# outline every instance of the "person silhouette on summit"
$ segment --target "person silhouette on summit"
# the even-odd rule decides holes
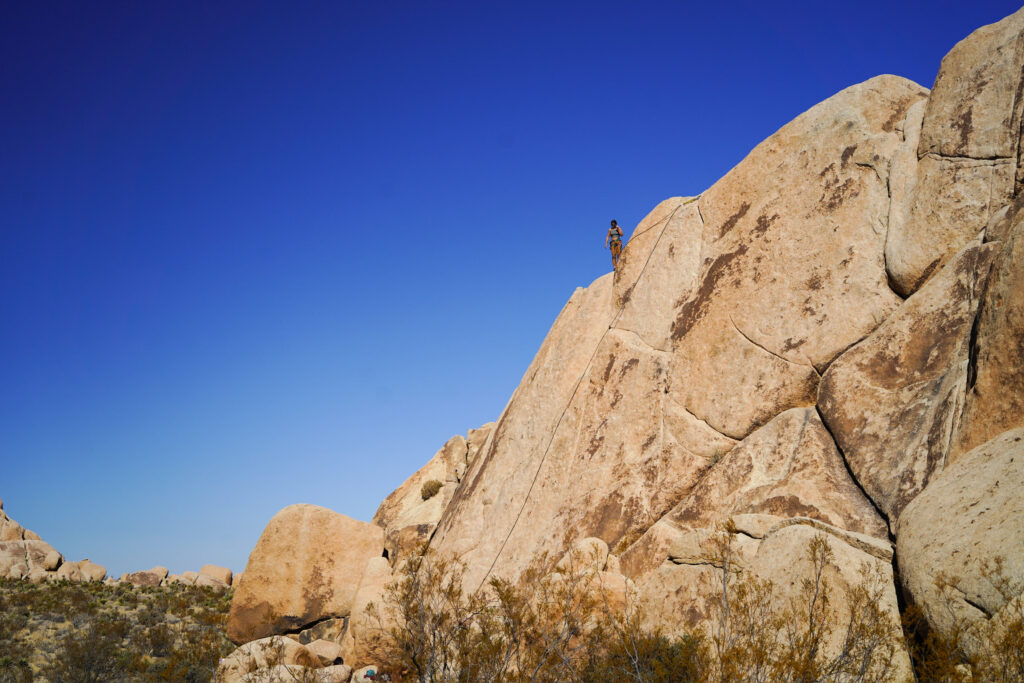
[[[610,246],[613,262],[613,269],[617,269],[617,262],[622,249],[622,241],[623,231],[618,225],[616,220],[611,220],[611,225],[606,236],[606,247]]]

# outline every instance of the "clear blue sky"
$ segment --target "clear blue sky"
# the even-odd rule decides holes
[[[0,493],[8,513],[73,559],[89,556],[115,574],[162,564],[178,572],[212,562],[241,570],[266,521],[286,504],[309,501],[367,521],[382,498],[427,460],[448,437],[497,417],[569,294],[611,268],[602,240],[611,217],[630,229],[663,197],[701,192],[786,121],[846,86],[886,72],[931,85],[943,54],[971,31],[1017,10],[1014,2],[704,3],[582,2],[41,2],[0,3]]]

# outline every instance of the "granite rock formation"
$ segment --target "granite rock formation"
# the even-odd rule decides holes
[[[899,617],[898,592],[921,604],[933,627],[946,629],[933,581],[938,570],[959,574],[964,590],[963,611],[974,619],[998,614],[1008,598],[986,590],[979,567],[1001,556],[1010,583],[1024,584],[1024,558],[1019,553],[1024,517],[1016,492],[1024,475],[1019,428],[1024,427],[1024,165],[1024,16],[1024,10],[971,34],[945,56],[932,91],[897,76],[880,76],[841,91],[783,126],[705,192],[666,199],[636,226],[616,270],[573,292],[500,417],[477,438],[455,437],[384,502],[357,552],[345,537],[323,542],[320,561],[351,562],[342,600],[333,610],[306,609],[301,619],[348,618],[341,637],[354,667],[373,657],[360,615],[367,602],[382,594],[391,566],[422,544],[466,562],[466,587],[473,590],[495,575],[516,580],[538,556],[557,558],[573,547],[589,547],[601,555],[599,574],[641,597],[650,619],[668,633],[701,627],[714,588],[705,545],[725,534],[751,575],[774,582],[783,591],[804,579],[801,558],[816,538],[827,538],[835,556],[827,570],[840,587],[865,581],[861,566],[885,584],[878,605],[894,625]],[[302,584],[274,567],[261,539],[239,590],[259,576],[265,593],[293,594]],[[262,624],[265,633],[283,632],[302,619]],[[441,484],[437,495],[422,497],[422,485],[432,479]]]

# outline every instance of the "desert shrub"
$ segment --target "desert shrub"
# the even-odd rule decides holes
[[[679,639],[672,639],[660,634],[639,630],[625,639],[613,639],[585,669],[581,678],[589,683],[618,683],[631,680],[652,683],[683,683],[700,680],[700,669],[703,650],[702,639],[689,636]]]
[[[48,679],[65,683],[95,683],[124,680],[125,663],[122,656],[121,639],[120,634],[122,630],[114,620],[101,618],[84,629],[71,631],[61,639],[55,658],[45,673]]]
[[[886,578],[865,564],[856,583],[841,590],[829,582],[827,569],[834,564],[834,554],[824,534],[814,538],[807,549],[805,577],[792,597],[785,598],[772,582],[745,575],[740,569],[728,527],[707,548],[706,564],[714,568],[718,589],[704,633],[673,637],[641,627],[645,620],[627,594],[626,604],[612,607],[586,561],[551,573],[551,564],[543,557],[515,583],[493,578],[482,591],[465,592],[462,564],[429,552],[400,564],[395,582],[387,588],[383,606],[373,608],[387,637],[383,667],[393,678],[433,683],[442,681],[520,683],[634,681],[638,683],[713,681],[720,683],[880,683],[893,679],[903,634],[885,608]],[[842,620],[837,611],[840,602],[845,606]],[[388,619],[397,625],[385,629]]]
[[[427,500],[433,497],[440,491],[443,485],[442,482],[435,479],[432,479],[427,481],[422,485],[420,493],[423,500]]]
[[[77,584],[62,581],[36,585],[24,581],[0,579],[0,682],[30,680],[35,673],[53,682],[86,680],[181,681],[188,683],[210,683],[218,660],[234,649],[223,632],[232,595],[190,586],[179,586],[142,589],[126,585],[108,586],[98,582]]]
[[[652,681],[684,681],[695,663],[696,641],[674,641],[657,634],[648,634],[608,605],[586,564],[552,573],[546,557],[539,558],[517,584],[494,577],[483,590],[467,593],[463,587],[463,567],[459,562],[428,552],[404,561],[396,580],[387,589],[383,606],[370,608],[381,618],[381,629],[387,632],[383,669],[395,678],[434,683],[444,681],[501,681],[506,683],[623,680]],[[388,615],[397,625],[384,630],[384,615]]]
[[[34,679],[28,661],[23,658],[18,658],[6,656],[0,656],[0,683],[29,683]]]
[[[795,683],[838,681],[853,683],[883,683],[895,676],[895,660],[903,636],[884,609],[885,578],[865,564],[860,569],[860,580],[839,596],[826,577],[826,568],[833,563],[834,554],[823,533],[818,535],[809,543],[806,559],[809,577],[803,579],[795,597],[783,601],[772,582],[745,575],[740,570],[732,543],[735,530],[730,521],[712,540],[704,559],[716,569],[718,591],[713,600],[713,612],[708,649],[704,664],[706,680],[726,682],[748,682],[791,681]],[[834,607],[838,597],[847,604],[848,614],[844,622],[838,619]],[[829,642],[838,644],[838,649],[828,647]]]

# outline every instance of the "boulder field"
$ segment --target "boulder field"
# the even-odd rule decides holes
[[[74,562],[66,561],[63,555],[33,532],[23,527],[7,515],[0,499],[0,578],[22,579],[34,582],[51,581],[63,581],[80,582],[103,581],[113,584],[122,582],[145,587],[165,586],[173,584],[204,586],[220,591],[226,591],[233,583],[232,570],[214,565],[204,565],[199,572],[187,571],[180,575],[170,574],[165,567],[155,567],[149,570],[124,574],[119,580],[108,576],[106,568],[87,559]]]
[[[901,600],[918,604],[934,629],[949,629],[950,607],[936,591],[938,573],[958,576],[964,599],[954,606],[966,620],[993,618],[1016,596],[991,589],[983,568],[998,559],[1012,585],[1024,582],[1024,509],[1019,492],[1024,480],[1024,116],[1024,9],[963,39],[944,58],[932,90],[890,74],[851,86],[801,114],[763,142],[721,179],[699,195],[664,200],[635,228],[616,270],[573,292],[497,421],[453,439],[384,501],[370,524],[319,507],[294,505],[275,516],[254,550],[232,606],[229,631],[236,643],[286,633],[306,642],[322,637],[340,644],[345,666],[372,664],[374,642],[364,609],[381,596],[397,562],[423,545],[466,562],[465,586],[472,590],[494,575],[516,580],[538,556],[560,557],[572,547],[601,548],[602,572],[630,584],[651,623],[667,633],[684,633],[706,617],[711,587],[701,549],[707,538],[731,534],[745,571],[787,587],[801,583],[799,562],[812,540],[824,534],[832,549],[830,572],[848,586],[863,580],[862,566],[885,582],[878,607],[895,622]]]

